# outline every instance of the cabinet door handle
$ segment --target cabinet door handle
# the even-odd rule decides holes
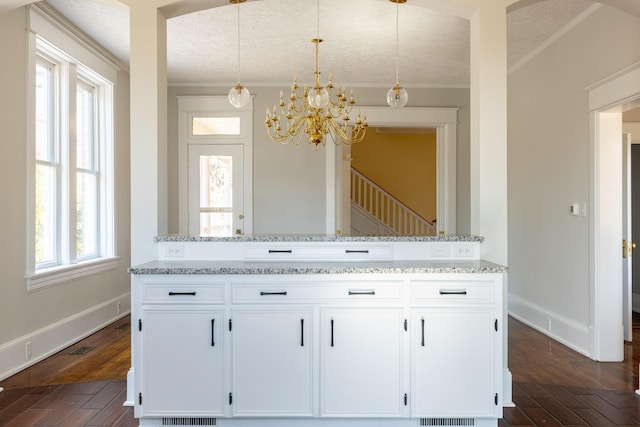
[[[421,346],[424,347],[425,345],[425,321],[424,317],[422,318],[421,319]]]
[[[261,291],[260,294],[261,296],[278,295],[286,296],[287,295],[287,291],[270,292],[266,291]]]
[[[170,296],[196,296],[196,292],[195,291],[191,292],[173,292],[171,291],[167,294]]]
[[[331,319],[330,323],[331,325],[331,339],[330,346],[333,347],[334,347],[334,319]]]
[[[304,347],[304,318],[300,319],[301,327],[301,341],[300,345],[303,347]]]
[[[290,250],[276,250],[270,249],[269,248],[268,253],[289,253],[289,254],[293,252],[293,251],[289,249]]]
[[[346,249],[345,252],[346,254],[357,253],[368,254],[369,252],[369,250],[354,250]]]
[[[349,290],[348,293],[348,295],[375,295],[375,290]]]
[[[440,295],[467,295],[467,291],[463,289],[457,290],[452,290],[440,289],[439,292]]]
[[[211,319],[211,346],[214,347],[215,345],[215,319]]]

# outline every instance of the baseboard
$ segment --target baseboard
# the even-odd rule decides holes
[[[0,345],[0,366],[3,370],[0,374],[0,381],[54,354],[88,336],[118,319],[127,315],[130,311],[130,292],[102,303],[11,341]],[[26,349],[27,343],[30,343],[31,351],[31,357],[27,359]]]
[[[508,309],[509,315],[579,353],[588,357],[593,358],[590,351],[590,331],[588,325],[582,325],[563,316],[552,312],[544,308],[526,301],[509,293],[508,300]]]

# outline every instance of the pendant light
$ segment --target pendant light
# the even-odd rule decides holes
[[[399,83],[399,3],[406,3],[407,0],[390,0],[391,2],[396,4],[396,84],[387,93],[387,102],[390,107],[395,108],[402,108],[408,103],[408,93]]]
[[[237,84],[230,89],[228,97],[231,104],[236,108],[242,108],[250,102],[251,97],[249,90],[240,84],[240,4],[247,0],[229,0],[231,4],[237,4]]]

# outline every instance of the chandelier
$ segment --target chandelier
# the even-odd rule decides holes
[[[330,73],[325,88],[320,83],[319,58],[319,44],[324,41],[319,37],[319,26],[320,0],[317,0],[318,14],[318,37],[311,40],[315,47],[315,84],[310,88],[305,84],[303,89],[302,98],[298,96],[297,74],[294,77],[288,101],[286,104],[281,90],[278,104],[273,106],[272,112],[267,107],[265,123],[267,134],[273,140],[283,144],[291,143],[297,146],[306,137],[315,150],[320,144],[325,145],[328,135],[336,145],[341,143],[349,145],[363,141],[367,126],[366,115],[358,113],[355,121],[350,125],[350,116],[355,102],[352,89],[348,98],[345,94],[346,89],[340,84],[333,98],[331,93],[334,87]]]

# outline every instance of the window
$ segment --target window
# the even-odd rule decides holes
[[[27,235],[30,254],[27,267],[27,287],[33,289],[74,279],[116,267],[114,248],[113,139],[113,81],[68,54],[61,48],[50,43],[36,32],[31,41],[32,73],[30,93],[32,114],[29,148],[28,171],[33,177],[28,189],[30,225]]]

